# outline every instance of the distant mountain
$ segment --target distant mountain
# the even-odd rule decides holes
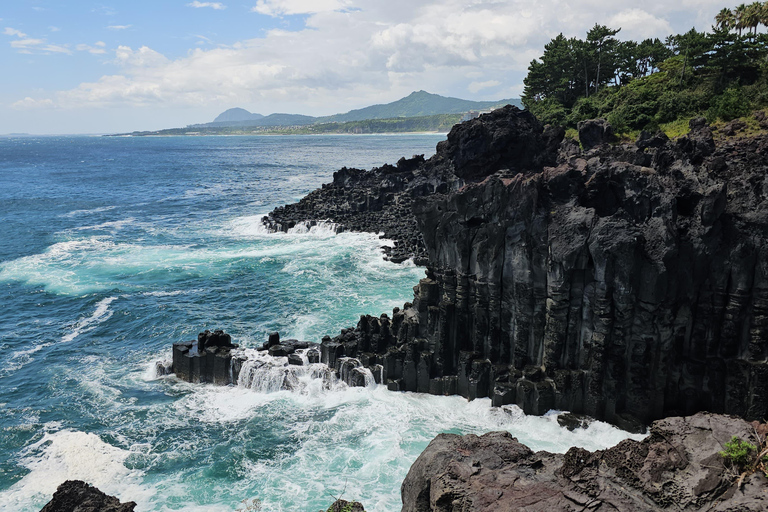
[[[422,90],[412,93],[408,96],[391,103],[375,105],[350,111],[346,113],[317,118],[316,123],[357,121],[372,119],[390,119],[404,117],[416,117],[443,114],[452,114],[484,110],[511,104],[523,108],[520,99],[509,99],[494,101],[472,101],[432,94]]]
[[[264,116],[257,113],[253,113],[241,108],[230,108],[218,116],[217,116],[213,123],[239,122],[242,121],[250,121],[262,119]]]
[[[512,104],[522,108],[520,99],[507,99],[495,101],[473,101],[441,96],[423,91],[417,91],[404,98],[388,104],[380,104],[350,111],[346,113],[320,117],[307,116],[295,114],[273,114],[266,116],[251,113],[241,108],[231,108],[220,115],[211,123],[193,125],[189,128],[247,127],[252,126],[262,127],[269,126],[303,126],[312,124],[339,123],[368,120],[420,117],[444,114],[453,114],[485,110]]]

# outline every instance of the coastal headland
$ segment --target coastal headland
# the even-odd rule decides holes
[[[495,406],[515,404],[531,415],[558,408],[608,421],[628,430],[642,431],[650,424],[650,437],[593,453],[575,448],[564,455],[533,452],[504,432],[480,436],[438,436],[417,461],[402,486],[403,510],[556,510],[763,510],[768,480],[761,468],[767,411],[768,221],[764,198],[768,192],[768,135],[725,138],[718,143],[704,118],[691,119],[689,133],[673,141],[663,134],[642,132],[636,142],[617,143],[609,124],[601,119],[579,123],[579,142],[564,137],[564,130],[542,125],[529,113],[509,106],[454,127],[431,159],[418,156],[368,171],[342,168],[331,182],[294,204],[276,209],[263,222],[275,231],[330,222],[337,230],[376,231],[396,241],[386,256],[396,262],[411,258],[427,267],[427,275],[414,289],[414,300],[388,314],[361,317],[358,325],[316,345],[272,336],[262,350],[296,358],[317,358],[350,385],[364,385],[368,375],[392,390],[491,398]],[[204,350],[191,355],[199,360],[197,377],[186,374],[187,381],[236,382],[237,350],[223,333],[204,333]],[[728,459],[728,442],[735,437],[751,444],[749,464]],[[221,358],[220,371],[207,376],[205,360]],[[195,345],[176,344],[173,355],[183,358]]]

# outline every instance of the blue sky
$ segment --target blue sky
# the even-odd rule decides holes
[[[662,37],[694,26],[706,30],[723,4],[716,0],[648,1],[640,5],[628,0],[527,1],[467,0],[251,0],[208,2],[202,0],[107,2],[36,0],[6,0],[0,8],[0,65],[5,72],[0,84],[0,133],[98,133],[164,128],[209,121],[224,109],[237,106],[261,113],[284,112],[324,115],[396,100],[416,89],[476,100],[519,97],[528,62],[540,54],[545,43],[560,32],[580,37],[596,22],[621,27],[624,38]]]

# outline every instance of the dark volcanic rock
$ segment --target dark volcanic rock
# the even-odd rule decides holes
[[[427,252],[413,212],[413,204],[422,198],[437,193],[446,193],[464,186],[464,180],[487,175],[501,168],[540,168],[554,161],[556,150],[564,132],[557,129],[544,130],[533,116],[511,105],[453,127],[446,141],[438,144],[436,154],[425,162],[423,155],[400,159],[395,166],[387,165],[367,171],[345,167],[334,173],[332,182],[309,194],[297,203],[277,208],[263,219],[268,228],[277,231],[286,231],[300,225],[311,227],[323,221],[333,223],[333,229],[382,233],[384,237],[396,241],[393,248],[385,248],[388,259],[398,263],[412,257],[417,264],[427,264]]]
[[[447,140],[438,144],[437,151],[451,161],[458,177],[465,179],[476,179],[485,177],[500,169],[508,169],[526,171],[533,169],[540,169],[545,165],[553,165],[556,158],[556,149],[562,138],[562,132],[558,137],[552,132],[543,133],[543,128],[536,118],[527,111],[521,111],[515,107],[509,106],[486,115],[455,126],[447,136]]]
[[[528,512],[573,511],[617,511],[650,512],[668,510],[689,512],[700,511],[760,511],[768,509],[768,480],[760,471],[745,478],[743,487],[736,486],[737,473],[725,465],[719,453],[733,435],[756,443],[754,426],[734,417],[700,413],[691,417],[673,417],[655,422],[650,429],[650,435],[641,442],[626,440],[612,448],[592,453],[580,448],[572,448],[565,454],[535,453],[506,432],[494,432],[480,436],[445,434],[438,435],[413,464],[401,487],[404,512],[449,511],[483,512],[524,510]]]
[[[173,348],[172,372],[180,379],[188,382],[201,383],[211,383],[225,385],[236,383],[238,367],[233,360],[232,353],[238,346],[231,343],[231,336],[220,330],[212,331],[207,330],[198,334],[198,339],[194,341],[174,343]]]
[[[390,389],[493,398],[493,405],[517,404],[529,414],[542,414],[551,408],[583,413],[633,430],[661,417],[707,410],[758,419],[768,417],[768,141],[766,135],[714,145],[711,131],[703,120],[693,120],[690,134],[673,142],[660,135],[640,137],[638,144],[601,145],[583,153],[565,140],[555,166],[536,167],[545,158],[524,160],[533,167],[507,167],[470,181],[469,158],[454,160],[468,166],[458,170],[449,156],[461,153],[446,143],[424,166],[423,173],[434,167],[468,179],[452,178],[454,186],[439,187],[412,204],[429,256],[428,276],[417,285],[413,302],[395,310],[392,317],[363,317],[356,327],[323,342],[323,361],[330,363],[343,357],[362,358],[383,366],[383,379]],[[502,113],[514,127],[528,126],[527,114],[508,108]],[[500,118],[489,117],[490,129],[468,131],[495,138]],[[537,135],[541,127],[529,123]]]
[[[592,120],[587,120],[579,122],[577,126],[579,137],[579,141],[584,149],[587,150],[600,145],[617,141],[611,126],[605,119],[596,119]]]
[[[120,503],[119,499],[105,494],[98,489],[82,481],[74,480],[68,480],[59,486],[50,502],[43,507],[41,512],[133,512],[136,506],[135,502]]]

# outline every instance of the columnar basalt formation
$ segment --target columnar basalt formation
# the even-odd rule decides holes
[[[330,369],[320,364],[320,344],[292,339],[281,340],[278,332],[270,333],[267,341],[254,352],[240,350],[238,345],[232,343],[231,336],[220,330],[213,331],[207,330],[198,335],[198,340],[174,343],[172,362],[160,361],[156,363],[157,376],[175,374],[178,379],[193,383],[210,383],[220,385],[241,385],[258,389],[295,389],[298,385],[297,380],[302,374],[325,378],[335,373],[337,378],[329,378],[328,386],[338,379],[350,386],[364,386],[382,382],[382,367],[373,366],[373,373],[360,360],[350,357],[340,357],[335,359]]]
[[[442,434],[435,438],[413,464],[401,487],[403,512],[427,512],[524,510],[528,512],[571,511],[618,511],[653,512],[670,510],[689,512],[707,511],[756,512],[768,509],[768,478],[760,471],[744,474],[743,480],[739,481],[740,468],[735,467],[720,455],[724,445],[734,436],[758,446],[764,441],[765,425],[753,425],[734,417],[700,413],[691,417],[673,417],[655,422],[650,429],[650,435],[642,441],[626,440],[609,449],[593,452],[574,447],[564,454],[533,451],[506,432],[493,432],[481,436]]]
[[[760,419],[768,416],[768,211],[768,136],[732,141],[716,146],[704,119],[692,120],[690,134],[672,142],[662,134],[642,134],[635,144],[607,144],[612,132],[602,123],[583,125],[593,149],[583,150],[557,129],[543,129],[529,113],[508,107],[455,127],[433,156],[412,173],[427,181],[429,175],[444,181],[410,203],[429,256],[428,276],[417,285],[413,301],[389,315],[363,317],[355,328],[322,342],[322,360],[332,366],[339,357],[356,357],[375,372],[379,364],[389,389],[492,398],[495,405],[518,403],[527,413],[541,414],[552,408],[584,413],[628,427],[670,415],[707,410]],[[355,179],[380,180],[380,170]],[[325,187],[341,195],[346,189],[335,184]]]

